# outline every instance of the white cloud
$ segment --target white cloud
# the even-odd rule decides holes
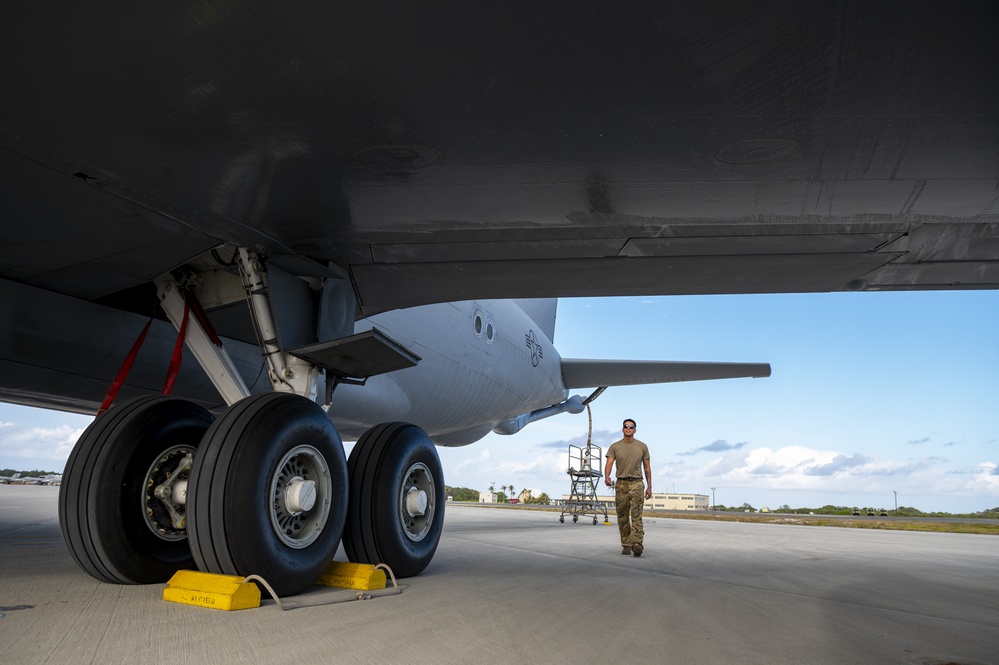
[[[999,497],[999,464],[992,462],[983,462],[974,467],[970,478],[965,484],[965,488],[972,493],[976,493],[988,496]]]
[[[973,511],[999,505],[999,465],[992,462],[971,464],[931,455],[898,459],[873,453],[814,448],[801,445],[777,447],[736,448],[722,452],[701,451],[696,455],[679,457],[653,450],[653,484],[659,490],[709,493],[711,487],[718,487],[718,502],[737,505],[747,501],[755,505],[779,505],[786,502],[801,507],[827,504],[892,506],[893,501],[927,510]],[[585,436],[518,444],[511,439],[496,437],[486,445],[455,449],[439,449],[449,484],[483,490],[492,482],[537,488],[555,497],[569,492],[572,483],[568,473],[568,445],[585,445]],[[594,443],[617,433],[594,431]],[[606,492],[601,483],[597,493]]]
[[[684,487],[720,486],[773,491],[808,491],[829,496],[832,503],[836,497],[845,494],[856,498],[852,503],[860,503],[865,496],[891,497],[895,491],[908,497],[934,495],[962,496],[981,502],[980,509],[993,504],[999,497],[999,465],[992,462],[983,462],[972,468],[953,464],[945,457],[929,456],[906,459],[887,459],[864,453],[812,449],[804,446],[788,446],[775,449],[764,447],[747,450],[735,450],[714,458],[701,465],[691,465],[660,467],[663,472],[669,470],[669,482]]]
[[[54,427],[27,427],[5,422],[0,429],[0,457],[11,464],[16,460],[43,460],[64,463],[85,428],[62,425]]]
[[[478,451],[478,455],[460,462],[454,468],[453,473],[458,475],[475,474],[482,470],[488,464],[491,454],[489,448],[483,448]]]
[[[460,461],[448,469],[448,460],[452,458],[451,451],[441,449],[442,459],[445,463],[445,477],[455,478],[455,483],[470,482],[477,480],[477,484],[492,482],[504,484],[510,480],[515,480],[522,484],[537,484],[544,487],[550,486],[553,479],[564,476],[568,467],[567,454],[563,452],[543,451],[531,457],[511,456],[494,460],[489,448],[483,448],[475,455]],[[485,488],[474,487],[481,490]]]

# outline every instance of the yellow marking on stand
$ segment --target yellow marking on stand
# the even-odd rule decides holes
[[[243,577],[207,573],[195,571],[181,570],[174,574],[163,591],[163,600],[214,609],[230,611],[260,607],[261,597],[259,588],[251,582],[245,582]]]
[[[362,590],[373,590],[386,588],[386,575],[384,571],[371,564],[340,562],[331,562],[316,584]]]

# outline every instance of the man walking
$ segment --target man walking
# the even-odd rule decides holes
[[[623,555],[632,554],[638,558],[644,551],[644,532],[642,515],[645,499],[650,499],[652,495],[652,481],[650,457],[647,445],[633,437],[637,429],[635,420],[627,419],[623,421],[623,438],[613,443],[606,453],[605,480],[606,486],[612,486],[611,473],[612,465],[616,460],[616,510]],[[642,472],[647,480],[643,491]]]

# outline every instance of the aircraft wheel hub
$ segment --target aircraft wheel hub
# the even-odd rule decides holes
[[[407,492],[406,501],[406,509],[410,517],[415,517],[424,515],[428,505],[428,500],[427,493],[412,486]]]
[[[309,480],[305,480],[299,477],[295,477],[289,484],[285,492],[285,505],[288,512],[294,515],[311,510],[314,506],[316,502],[316,482]]]
[[[285,545],[297,549],[304,549],[317,540],[329,520],[331,509],[331,473],[326,461],[317,449],[308,445],[301,445],[287,452],[274,472],[271,485],[270,518],[274,531]]]
[[[428,467],[423,462],[418,462],[409,467],[402,486],[400,495],[399,516],[403,530],[407,538],[413,541],[419,541],[423,539],[431,528],[436,507],[432,504],[431,497],[435,496],[435,486],[433,477]]]
[[[182,540],[187,537],[186,502],[188,479],[194,452],[193,448],[185,446],[175,446],[165,451],[155,459],[147,471],[145,481],[146,491],[142,499],[146,525],[155,535],[164,540],[171,541]]]

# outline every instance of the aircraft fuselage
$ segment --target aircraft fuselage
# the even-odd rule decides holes
[[[432,305],[380,314],[358,322],[357,331],[377,327],[421,357],[420,366],[370,378],[364,386],[342,385],[335,390],[331,410],[334,422],[346,438],[359,436],[374,423],[398,420],[419,424],[438,443],[455,446],[470,443],[487,434],[499,421],[563,401],[568,394],[562,384],[560,358],[547,334],[514,301],[478,301]]]

